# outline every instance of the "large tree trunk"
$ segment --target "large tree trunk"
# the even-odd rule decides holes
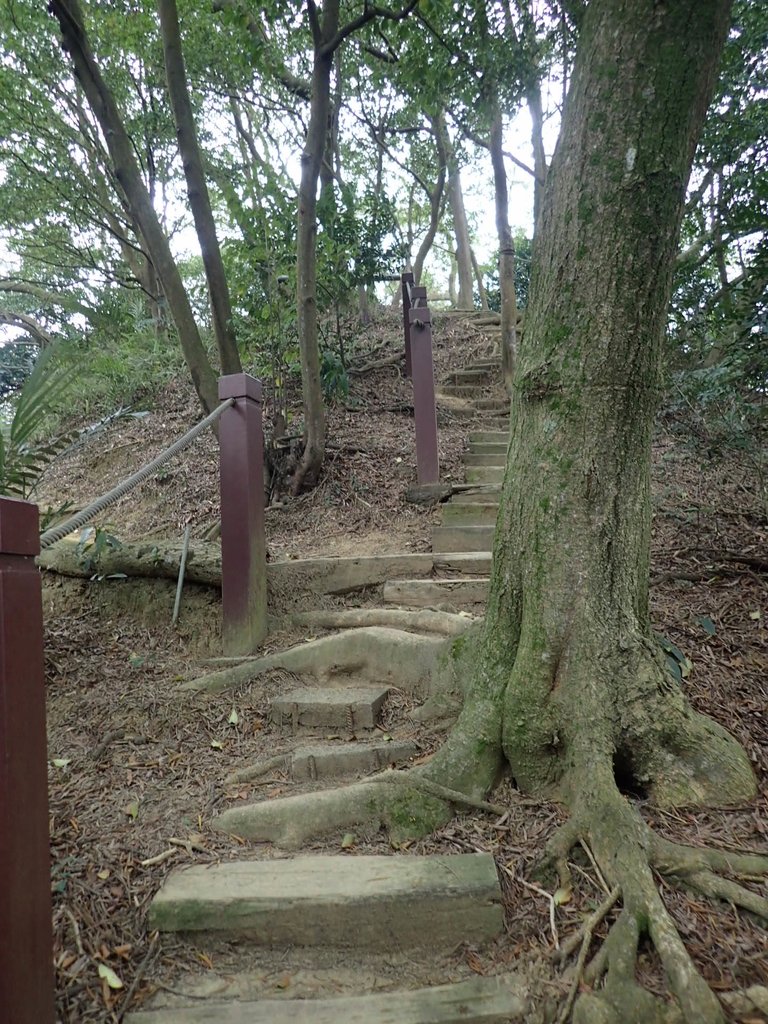
[[[163,287],[188,367],[203,408],[209,413],[219,403],[216,377],[204,349],[184,285],[142,177],[131,140],[126,131],[114,99],[96,64],[85,29],[78,0],[51,0],[49,8],[60,23],[64,48],[71,56],[74,68],[88,102],[100,126],[114,166],[114,170]]]
[[[214,330],[222,373],[231,374],[243,372],[233,328],[229,291],[210,202],[188,89],[182,49],[177,9],[175,0],[157,0],[163,43],[168,89],[187,186],[187,192],[200,246],[208,286]]]

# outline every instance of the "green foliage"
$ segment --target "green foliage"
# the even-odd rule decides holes
[[[76,548],[76,556],[79,565],[88,573],[97,573],[102,556],[107,552],[119,550],[122,546],[121,542],[112,534],[101,528],[89,527],[83,531]]]
[[[73,434],[63,434],[51,440],[40,440],[51,413],[73,387],[73,370],[69,361],[57,359],[58,347],[52,346],[40,353],[33,369],[20,391],[12,407],[0,421],[0,494],[25,498],[29,496],[44,469],[73,439]]]
[[[346,369],[339,354],[329,349],[323,349],[321,353],[320,370],[321,382],[324,398],[327,404],[346,399],[349,394],[349,377]]]

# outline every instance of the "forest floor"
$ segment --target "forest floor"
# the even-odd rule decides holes
[[[223,780],[242,763],[278,752],[285,741],[269,723],[267,703],[277,678],[255,692],[228,692],[201,703],[179,701],[174,682],[199,674],[218,651],[218,591],[187,586],[178,627],[170,625],[175,587],[166,581],[71,579],[44,574],[57,1008],[61,1023],[120,1022],[126,1011],[142,1004],[160,977],[170,990],[183,974],[223,974],[248,962],[261,973],[261,988],[275,996],[313,994],[324,984],[301,973],[301,958],[254,953],[221,942],[215,955],[170,936],[152,937],[145,926],[148,904],[171,867],[247,856],[244,846],[210,828],[212,816],[234,800],[267,797],[286,792],[291,783],[276,778],[234,789]],[[759,779],[761,795],[746,809],[661,812],[638,801],[646,820],[669,839],[748,850],[768,851],[768,495],[753,460],[744,453],[710,458],[702,444],[664,422],[657,428],[653,464],[652,615],[657,632],[684,657],[681,683],[693,705],[733,732],[749,752]],[[323,480],[313,492],[285,502],[277,492],[266,518],[270,559],[428,550],[437,510],[407,503],[404,493],[416,474],[409,386],[395,364],[353,378],[349,400],[334,407],[329,418],[329,457]],[[507,782],[493,799],[511,808],[502,824],[479,814],[463,814],[412,850],[426,852],[491,851],[502,869],[507,932],[489,949],[460,948],[438,960],[383,958],[376,968],[381,989],[451,980],[508,969],[521,963],[546,963],[556,942],[573,931],[604,896],[588,860],[574,864],[579,880],[572,902],[557,908],[554,927],[547,895],[525,883],[526,872],[563,816],[559,806],[519,800]],[[53,466],[40,492],[41,506],[71,499],[79,508],[147,461],[199,417],[190,388],[176,381],[153,404],[148,417],[121,422]],[[205,437],[163,472],[112,509],[103,526],[119,538],[178,537],[188,521],[197,536],[218,516],[217,458],[214,440]],[[661,883],[663,896],[697,965],[716,992],[768,984],[768,932],[745,912],[679,893]],[[435,327],[437,379],[490,351],[489,341],[452,318],[443,318]],[[441,477],[460,481],[465,437],[473,422],[440,410]],[[373,351],[399,335],[394,314],[370,327],[367,343]],[[385,834],[359,834],[348,854],[392,852]],[[658,963],[650,952],[641,962],[642,979],[652,990],[665,991]],[[407,720],[409,699],[397,693],[385,709],[384,729],[394,717]],[[414,723],[409,732],[425,757],[440,739]],[[270,636],[267,649],[305,638],[299,631]],[[334,964],[336,988],[342,989],[347,958]],[[337,837],[312,847],[339,853]],[[732,1012],[732,1020],[759,1021],[765,1017]],[[117,979],[99,977],[99,965],[109,966]]]

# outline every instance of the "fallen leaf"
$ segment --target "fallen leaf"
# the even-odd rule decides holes
[[[99,977],[105,980],[108,986],[112,989],[122,989],[124,986],[122,981],[110,967],[103,963],[98,966],[98,973]]]
[[[239,722],[239,717],[238,713],[234,707],[233,707],[228,719],[229,724],[236,726]]]
[[[355,835],[351,833],[348,833],[343,836],[341,843],[341,849],[350,849],[356,845],[356,839]]]
[[[64,768],[71,763],[71,758],[54,758],[52,762],[53,765],[58,768]]]
[[[124,807],[124,812],[134,820],[138,817],[139,807],[138,801],[133,801]]]
[[[222,750],[224,746],[223,742],[218,740],[212,740],[210,746],[214,749],[218,750]]]

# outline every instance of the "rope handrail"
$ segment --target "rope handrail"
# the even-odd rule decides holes
[[[172,458],[187,447],[210,425],[217,420],[226,409],[235,404],[236,398],[229,398],[224,401],[207,416],[150,462],[61,524],[46,531],[40,537],[40,548],[44,550],[84,525],[145,480]]]

